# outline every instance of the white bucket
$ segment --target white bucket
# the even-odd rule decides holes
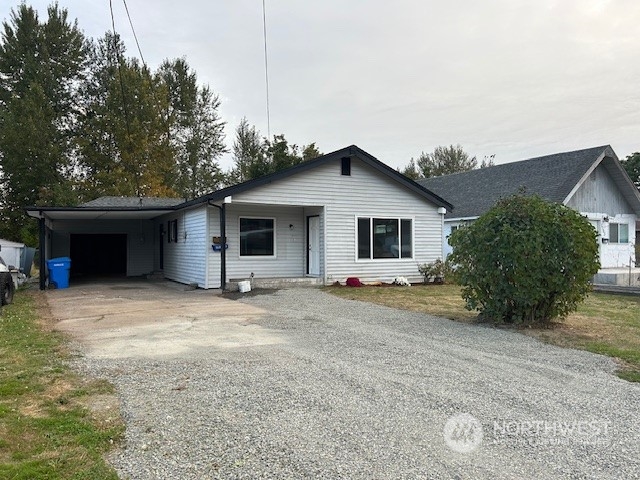
[[[251,285],[250,281],[246,280],[244,281],[242,281],[238,282],[238,288],[239,292],[244,293],[251,291]]]

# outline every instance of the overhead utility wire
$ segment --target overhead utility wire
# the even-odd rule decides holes
[[[264,50],[265,77],[266,95],[266,102],[267,124],[267,138],[271,139],[270,138],[270,119],[269,96],[269,90],[268,67],[267,44],[266,15],[265,0],[262,0],[263,14],[263,28]]]
[[[123,103],[123,108],[125,116],[125,121],[127,132],[127,136],[129,141],[131,135],[129,118],[129,114],[127,106],[122,69],[122,60],[119,54],[116,42],[117,38],[116,33],[114,16],[113,9],[112,0],[109,0],[110,13],[111,15],[112,28],[114,36],[114,43],[113,47],[117,62],[119,75],[119,80],[120,84]]]
[[[146,65],[140,46],[131,18],[126,1],[127,0],[123,0],[123,2],[125,9],[129,22],[134,38],[140,57],[142,61],[143,65]]]

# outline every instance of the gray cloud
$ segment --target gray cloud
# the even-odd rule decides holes
[[[635,33],[640,20],[640,3],[634,0],[506,0],[398,1],[300,2],[267,0],[267,10],[272,134],[284,132],[290,141],[300,144],[316,141],[325,153],[354,142],[393,167],[403,165],[411,158],[442,144],[459,143],[477,157],[494,154],[499,163],[548,153],[610,143],[621,157],[640,149],[640,97],[637,80],[640,76],[640,46]],[[164,58],[185,56],[201,79],[222,96],[222,116],[228,123],[228,144],[232,142],[234,128],[244,115],[266,135],[261,1],[127,1],[144,55],[150,66],[157,66]],[[105,1],[60,0],[89,36],[97,37],[110,28],[108,5]],[[131,55],[136,51],[121,2],[114,0],[117,30],[124,36]],[[31,2],[43,15],[47,2]],[[6,19],[11,5],[2,4],[0,15]]]

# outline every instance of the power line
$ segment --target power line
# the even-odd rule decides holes
[[[263,28],[264,50],[265,75],[266,97],[267,128],[267,138],[271,139],[270,138],[270,119],[269,96],[269,91],[268,68],[267,43],[266,18],[266,13],[265,0],[262,0],[263,12]]]
[[[131,131],[128,107],[126,98],[122,68],[123,59],[121,59],[118,48],[113,9],[112,0],[109,0],[109,4],[112,24],[113,36],[113,47],[117,62],[118,68],[120,88],[121,88],[123,109],[125,118],[125,123],[127,134],[127,143],[129,148],[131,145]],[[140,195],[140,184],[138,175],[134,174],[134,177],[136,189],[136,194]]]
[[[115,23],[113,9],[112,0],[109,0],[110,13],[111,15],[112,28],[114,36],[113,41],[113,47],[114,53],[116,57],[118,67],[119,77],[120,86],[122,95],[123,107],[128,140],[130,139],[131,134],[130,127],[129,116],[126,99],[122,69],[122,60],[119,54],[117,42],[117,36],[115,27]]]
[[[134,38],[140,57],[143,65],[146,65],[138,40],[132,21],[128,8],[126,1],[127,0],[123,0],[123,2],[128,19]]]

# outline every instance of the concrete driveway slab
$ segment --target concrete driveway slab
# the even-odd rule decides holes
[[[186,290],[181,286],[167,282],[148,282],[132,280],[120,282],[97,282],[62,290],[54,290],[47,293],[53,316],[58,319],[57,328],[70,334],[82,343],[87,356],[109,358],[156,358],[180,355],[198,355],[198,351],[207,348],[234,348],[279,343],[279,337],[256,324],[254,320],[264,315],[265,311],[259,308],[225,299],[213,291],[195,290]]]

